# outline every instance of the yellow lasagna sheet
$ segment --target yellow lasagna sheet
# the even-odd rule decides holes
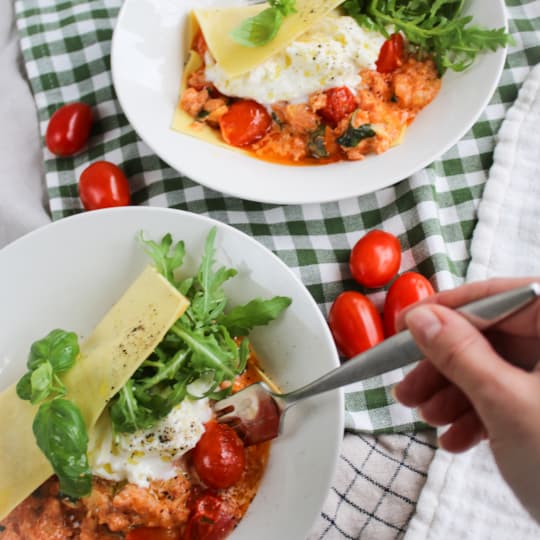
[[[73,400],[80,409],[89,433],[106,407],[108,402],[129,379],[140,365],[153,351],[173,324],[187,308],[189,302],[171,284],[152,267],[148,267],[104,317],[87,340],[82,343],[80,355],[74,366],[63,378],[68,391],[67,397]],[[0,519],[4,518],[11,510],[54,473],[51,466],[36,444],[32,429],[32,424],[38,407],[20,399],[16,393],[16,384],[0,394],[0,502]]]
[[[244,20],[255,15],[269,7],[268,4],[240,7],[216,9],[198,9],[193,12],[204,36],[209,49],[217,63],[229,77],[238,76],[251,70],[259,65],[276,53],[282,50],[343,2],[343,0],[296,0],[296,8],[297,12],[286,16],[275,38],[265,45],[257,47],[245,47],[235,42],[230,35],[231,31],[238,27]]]

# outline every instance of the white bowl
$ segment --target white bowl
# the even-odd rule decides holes
[[[170,166],[204,186],[241,198],[268,203],[293,204],[327,202],[365,194],[393,184],[407,177],[432,162],[458,141],[469,130],[488,103],[496,88],[506,57],[505,49],[479,56],[473,67],[463,73],[447,72],[444,77],[441,91],[434,101],[422,111],[407,131],[402,144],[379,156],[371,156],[361,162],[343,162],[320,166],[284,166],[255,159],[225,148],[219,148],[189,136],[171,130],[170,126],[178,97],[180,79],[187,50],[184,33],[187,15],[194,7],[223,4],[225,0],[125,0],[112,39],[111,66],[114,86],[123,111],[140,137]],[[475,23],[491,28],[507,27],[504,0],[468,0],[464,12],[473,15]]]
[[[292,296],[293,303],[279,320],[252,333],[252,341],[266,370],[284,390],[291,390],[336,367],[340,363],[326,322],[310,294],[287,266],[261,244],[233,228],[206,217],[175,210],[145,207],[126,207],[85,213],[61,220],[29,234],[0,251],[0,391],[23,375],[29,348],[32,342],[57,327],[75,331],[81,336],[86,336],[149,261],[135,237],[142,229],[146,238],[159,239],[167,232],[186,243],[185,271],[196,272],[207,234],[213,225],[218,227],[216,261],[236,268],[240,273],[228,282],[227,291],[232,304],[243,303],[257,296],[266,298],[276,295]],[[334,391],[299,404],[287,414],[284,434],[273,442],[268,467],[258,493],[247,514],[230,538],[249,540],[301,539],[306,537],[329,490],[342,438],[344,405],[342,391]]]

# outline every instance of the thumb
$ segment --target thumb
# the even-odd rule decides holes
[[[427,304],[411,309],[405,316],[405,321],[417,344],[428,360],[450,381],[460,388],[466,395],[478,413],[485,421],[494,416],[495,410],[503,407],[515,387],[514,381],[522,375],[521,371],[505,361],[497,354],[483,335],[459,313],[439,305]]]

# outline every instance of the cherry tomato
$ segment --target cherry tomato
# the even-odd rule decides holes
[[[223,139],[229,144],[240,147],[252,144],[262,138],[270,128],[272,121],[271,117],[265,107],[252,100],[241,100],[233,103],[225,114],[220,118],[219,122]]]
[[[370,348],[383,340],[384,336],[382,320],[375,306],[370,299],[356,291],[345,291],[338,296],[331,307],[328,320],[331,331],[338,349],[343,356],[350,358]]]
[[[227,514],[223,511],[221,498],[205,492],[196,502],[193,513],[188,522],[183,540],[223,540],[234,528],[236,524],[234,517]]]
[[[85,210],[93,210],[103,208],[119,206],[126,206],[130,204],[130,193],[128,180],[121,169],[114,164],[106,161],[98,161],[87,167],[82,173],[79,180],[79,194]]]
[[[157,527],[138,527],[140,528],[133,529],[128,532],[126,536],[126,540],[181,540],[180,533],[174,529],[168,529]]]
[[[204,433],[193,451],[193,463],[196,471],[202,481],[208,486],[215,489],[227,488],[237,483],[243,473],[245,466],[245,448],[237,433],[229,426],[215,422],[208,422]]]
[[[403,36],[399,33],[394,33],[383,43],[377,61],[376,60],[377,71],[381,73],[390,73],[403,64],[403,57],[404,41]]]
[[[366,287],[375,288],[381,287],[387,284],[396,275],[399,270],[401,259],[401,247],[398,239],[393,235],[384,231],[378,230],[371,230],[356,243],[351,252],[349,263],[350,270],[353,277],[357,282]]]
[[[391,286],[388,291],[385,301],[383,317],[386,338],[396,333],[396,323],[398,315],[403,309],[417,302],[434,294],[434,290],[430,282],[423,276],[415,272],[408,272],[398,277]]]
[[[317,112],[332,126],[336,126],[338,122],[354,111],[358,107],[355,96],[348,87],[337,87],[329,89],[325,92],[327,99],[327,104]]]
[[[89,137],[92,126],[92,122],[93,116],[91,107],[84,103],[77,102],[68,104],[62,106],[54,112],[50,119],[46,130],[45,141],[48,149],[55,155],[64,157],[73,155],[80,151],[85,145]]]

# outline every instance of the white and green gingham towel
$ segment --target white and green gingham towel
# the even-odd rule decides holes
[[[27,73],[36,101],[42,135],[53,111],[64,102],[84,101],[94,107],[97,119],[88,151],[71,158],[56,158],[45,150],[46,182],[52,218],[57,219],[83,210],[77,192],[77,177],[90,162],[103,158],[118,164],[129,177],[134,204],[167,206],[207,215],[230,224],[254,237],[273,251],[298,274],[326,314],[334,298],[345,289],[360,289],[351,279],[347,263],[350,250],[358,238],[372,228],[382,228],[399,236],[404,252],[401,271],[417,270],[429,278],[437,290],[453,287],[462,281],[469,258],[469,246],[476,219],[476,212],[491,163],[496,133],[521,84],[533,65],[540,61],[540,2],[536,0],[508,0],[509,26],[516,43],[511,47],[499,86],[489,105],[471,131],[439,160],[410,178],[373,194],[326,204],[279,206],[243,201],[201,187],[164,164],[135,133],[122,113],[112,86],[109,53],[115,19],[121,4],[121,0],[15,0],[15,7],[18,30]],[[402,374],[392,373],[348,388],[346,394],[346,424],[349,429],[374,433],[408,431],[422,426],[411,412],[394,403],[388,389]],[[382,308],[383,292],[369,293],[378,306]]]

